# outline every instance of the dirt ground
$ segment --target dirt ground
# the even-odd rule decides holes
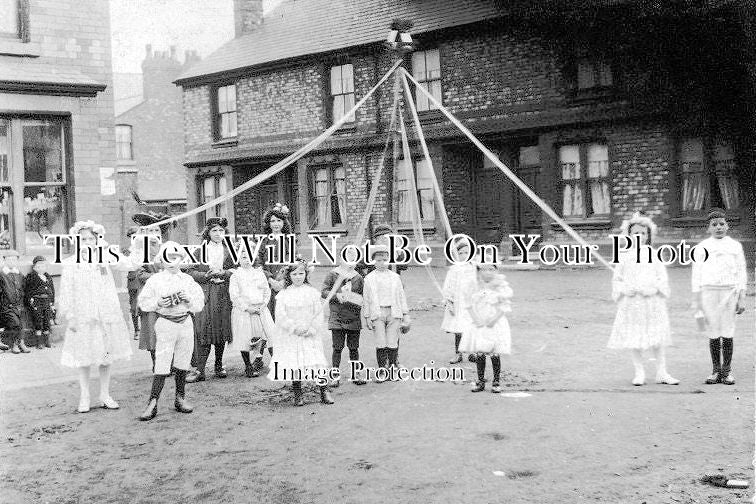
[[[749,503],[753,494],[754,416],[754,297],[748,297],[748,312],[739,318],[734,361],[735,386],[702,384],[710,369],[707,340],[696,331],[689,306],[689,269],[670,269],[673,297],[669,305],[675,339],[668,358],[670,372],[682,382],[679,386],[631,386],[633,368],[628,355],[605,349],[615,310],[609,296],[609,273],[601,270],[509,272],[508,277],[516,293],[511,318],[514,353],[504,361],[506,392],[525,391],[532,395],[520,398],[469,392],[469,383],[401,382],[355,386],[347,382],[334,391],[335,406],[324,406],[310,391],[306,407],[294,408],[288,391],[264,378],[244,379],[239,355],[228,355],[229,378],[188,386],[187,397],[197,408],[190,416],[172,410],[173,383],[167,382],[157,419],[145,424],[136,420],[147,402],[151,378],[147,370],[115,376],[111,390],[123,409],[77,414],[78,387],[75,381],[2,393],[0,503],[167,503],[184,502],[349,503],[408,502],[547,503]],[[438,330],[442,311],[422,300],[434,294],[422,271],[410,271],[404,278],[415,306],[413,330],[403,338],[399,362],[408,367],[449,361],[452,339]],[[721,473],[750,481],[749,490],[718,489],[698,482],[705,473]],[[375,362],[371,336],[363,333],[361,357],[370,365]],[[474,377],[473,364],[464,363],[467,381]],[[646,374],[653,378],[653,362],[648,361]]]

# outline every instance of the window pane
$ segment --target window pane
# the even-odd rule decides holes
[[[237,137],[237,112],[233,112],[228,114],[228,137]]]
[[[29,182],[59,182],[63,180],[63,154],[61,132],[61,124],[48,121],[30,121],[24,123],[22,128],[24,168],[24,181]]]
[[[594,65],[587,59],[582,59],[578,62],[577,75],[577,84],[579,89],[588,89],[596,86],[595,77],[595,73],[596,71]]]
[[[218,112],[221,113],[227,112],[227,87],[221,87],[217,89],[217,102]]]
[[[10,148],[10,123],[6,120],[0,120],[0,183],[5,182],[9,182],[9,170]]]
[[[68,230],[65,212],[65,194],[61,186],[47,187],[31,186],[24,189],[25,242],[27,247],[43,247],[43,235],[54,234],[65,234]]]
[[[346,93],[350,93],[354,92],[353,65],[351,64],[347,64],[342,66],[342,77],[341,75],[342,83],[342,92]]]
[[[432,189],[418,190],[419,196],[419,202],[421,217],[424,220],[433,220],[435,217],[434,201]]]
[[[333,66],[330,70],[330,91],[332,96],[337,95],[342,93],[341,66]]]
[[[426,58],[425,56],[426,73],[429,80],[441,78],[440,55],[438,49],[432,49],[425,52]]]
[[[609,186],[607,182],[603,181],[591,182],[591,198],[593,214],[610,214],[610,201]]]
[[[680,143],[679,154],[679,158],[682,163],[692,162],[697,163],[703,163],[703,145],[701,139],[697,138],[691,138],[689,139],[685,139]]]
[[[608,154],[608,149],[606,145],[594,144],[590,144],[587,149],[588,171],[588,178],[608,177],[609,173]]]
[[[231,85],[227,87],[227,105],[226,110],[230,112],[232,111],[236,111],[236,85]]]
[[[416,80],[420,81],[424,81],[427,79],[426,74],[426,63],[425,52],[419,51],[412,54],[412,70],[413,76]]]
[[[574,145],[560,147],[559,152],[559,159],[562,169],[562,180],[572,180],[580,178],[580,161],[579,146]]]
[[[416,107],[419,112],[429,110],[429,103],[428,99],[425,94],[424,94],[418,89],[416,92],[416,101],[417,99]],[[420,81],[419,86],[427,90],[427,83],[421,82]]]
[[[702,210],[705,202],[707,191],[707,181],[708,177],[704,177],[703,173],[699,171],[695,173],[684,173],[682,183],[682,206],[684,211],[691,211]]]
[[[536,166],[540,165],[540,149],[536,146],[532,146],[530,147],[524,147],[520,148],[519,153],[519,166]]]
[[[11,193],[9,189],[0,189],[0,249],[9,249],[15,246],[13,237],[12,202]]]
[[[355,97],[353,93],[344,95],[344,114],[345,114],[354,107],[355,103]],[[353,113],[348,116],[347,121],[351,122],[355,122],[355,113]]]
[[[333,122],[337,122],[344,114],[345,111],[344,108],[345,95],[338,95],[333,97],[332,114]]]
[[[18,0],[0,0],[0,32],[5,33],[9,33],[18,36]]]
[[[216,197],[215,192],[215,182],[214,177],[208,177],[203,179],[202,188],[202,192],[203,204],[215,198]]]
[[[416,163],[417,175],[417,190],[430,189],[432,190],[433,186],[433,175],[431,171],[431,165],[425,160],[421,160]]]
[[[563,216],[567,217],[572,216],[584,216],[583,197],[581,188],[577,185],[568,184],[564,186],[563,193]]]
[[[613,86],[613,76],[611,66],[607,62],[603,61],[599,61],[597,65],[598,70],[599,86]]]
[[[440,103],[442,103],[442,97],[441,80],[436,80],[428,83],[429,85],[430,92],[434,99]],[[435,109],[438,107],[429,100],[428,109]]]

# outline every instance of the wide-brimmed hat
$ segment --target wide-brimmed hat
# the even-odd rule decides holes
[[[170,214],[151,211],[150,211],[133,214],[132,220],[140,227],[149,227],[172,217]],[[175,220],[174,222],[162,224],[160,229],[164,229],[171,225],[176,225]]]
[[[393,229],[390,225],[386,224],[379,224],[374,227],[372,235],[374,239],[380,236],[394,233]]]
[[[38,262],[42,262],[47,260],[44,256],[38,255],[39,256],[35,256],[32,261],[32,266],[36,265]]]
[[[228,221],[226,218],[212,217],[206,220],[205,225],[205,229],[208,230],[212,229],[214,227],[219,226],[225,229],[228,225]]]

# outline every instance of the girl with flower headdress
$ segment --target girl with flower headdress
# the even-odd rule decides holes
[[[78,411],[84,413],[90,411],[89,379],[91,366],[99,366],[100,388],[100,406],[106,409],[118,409],[120,405],[109,395],[110,365],[116,361],[130,358],[132,353],[128,329],[122,313],[111,268],[128,271],[137,269],[140,265],[133,259],[124,257],[116,264],[109,267],[101,264],[77,263],[75,255],[64,260],[58,299],[58,312],[67,323],[61,358],[61,365],[79,368],[80,396]],[[79,235],[82,247],[106,246],[101,238],[105,231],[104,227],[91,221],[78,221],[70,230],[69,235]],[[140,257],[138,251],[134,257]]]
[[[666,300],[671,295],[665,265],[652,254],[652,262],[637,261],[634,248],[620,252],[618,263],[614,270],[612,285],[612,297],[617,303],[617,312],[607,348],[630,350],[635,370],[635,375],[632,384],[638,386],[645,384],[645,373],[642,357],[642,352],[651,350],[656,360],[656,382],[660,384],[676,385],[680,382],[667,373],[665,347],[671,344],[671,332]],[[651,218],[637,212],[629,219],[624,221],[621,227],[622,234],[635,240],[639,238],[641,245],[651,246],[656,233],[656,226]]]
[[[282,275],[282,269],[287,258],[291,256],[293,252],[288,250],[288,241],[285,237],[293,232],[290,221],[290,209],[281,203],[277,203],[266,211],[263,218],[262,232],[265,236],[259,249],[257,261],[262,264],[263,270],[271,288],[271,295],[268,304],[269,311],[275,319],[275,312],[276,295],[283,290],[285,286]],[[273,341],[269,340],[261,347],[259,356],[255,359],[254,368],[258,369],[262,367],[262,356],[266,345],[271,356],[273,351]],[[268,248],[272,248],[272,255],[273,261],[268,260]]]
[[[323,349],[322,339],[327,331],[322,305],[321,293],[308,283],[309,268],[301,258],[297,258],[294,263],[282,268],[284,288],[278,295],[276,306],[275,328],[276,350],[272,357],[268,379],[276,381],[293,377],[292,384],[295,406],[303,406],[302,383],[308,372],[313,373],[327,369],[328,365]],[[321,401],[325,404],[334,404],[327,383],[319,386]]]

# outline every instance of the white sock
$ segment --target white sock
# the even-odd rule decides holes
[[[631,353],[636,376],[643,376],[645,374],[641,350],[633,349]]]
[[[90,396],[89,393],[89,387],[90,367],[86,366],[87,367],[80,367],[79,370],[80,397],[83,402],[86,398],[87,401]]]
[[[104,365],[99,366],[100,388],[100,398],[104,400],[110,397],[109,391],[110,377],[110,366]]]

